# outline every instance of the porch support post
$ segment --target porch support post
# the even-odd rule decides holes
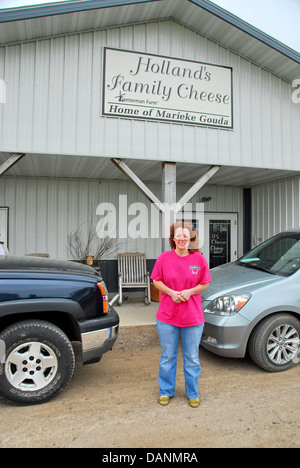
[[[211,166],[209,170],[202,176],[198,180],[181,198],[177,203],[176,200],[176,163],[170,162],[162,162],[162,202],[156,196],[134,173],[121,159],[115,158],[110,159],[119,169],[123,174],[127,176],[144,195],[156,208],[158,210],[162,212],[162,251],[169,250],[169,232],[170,226],[175,222],[177,212],[181,210],[184,205],[195,195],[220,168],[222,166]]]
[[[166,208],[165,212],[162,213],[162,250],[165,251],[170,249],[169,242],[169,236],[170,226],[175,222],[176,218],[176,214],[178,210],[176,206],[176,163],[166,162],[162,162],[162,201]]]
[[[0,167],[0,177],[4,175],[9,169],[21,159],[26,155],[24,154],[16,153],[9,157],[8,160],[3,163]]]

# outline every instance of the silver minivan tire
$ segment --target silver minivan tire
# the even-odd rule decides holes
[[[300,321],[292,315],[287,313],[278,313],[266,318],[256,326],[250,338],[248,347],[250,356],[257,365],[268,372],[278,372],[285,371],[293,367],[299,362],[300,328]]]

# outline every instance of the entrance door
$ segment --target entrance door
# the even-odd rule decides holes
[[[204,213],[204,241],[202,249],[201,249],[208,263],[210,269],[220,265],[233,261],[237,259],[237,213]]]
[[[197,218],[196,213],[191,211],[186,211],[183,213],[181,211],[177,213],[177,220],[185,220],[192,223],[197,231],[200,243],[200,249],[204,256],[210,268],[211,268],[233,261],[237,259],[237,213],[202,213],[201,219]]]

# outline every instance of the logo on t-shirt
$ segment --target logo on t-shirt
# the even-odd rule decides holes
[[[195,266],[189,266],[189,268],[192,272],[192,274],[197,275],[201,268],[199,268],[201,267],[197,265]]]

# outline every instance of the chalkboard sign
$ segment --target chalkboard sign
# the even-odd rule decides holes
[[[230,240],[231,234],[231,220],[210,220],[209,225],[209,267],[213,268],[219,265],[229,262],[231,257],[231,253],[230,248],[231,244]]]

